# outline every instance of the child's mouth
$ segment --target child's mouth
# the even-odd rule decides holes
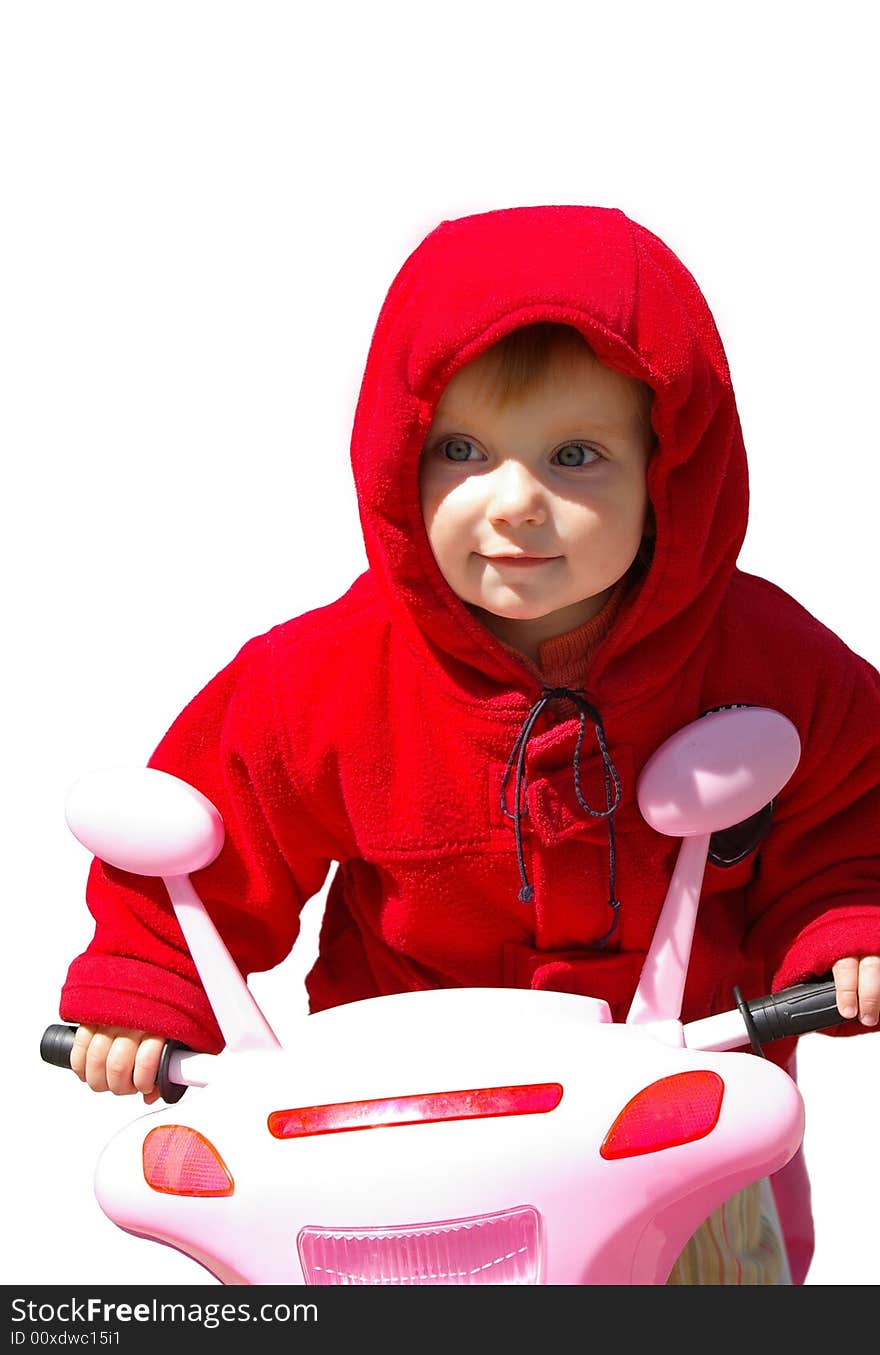
[[[519,568],[530,568],[548,564],[560,559],[560,556],[542,556],[518,554],[515,555],[483,556],[482,558],[495,565],[499,566]]]

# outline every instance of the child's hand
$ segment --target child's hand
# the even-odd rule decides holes
[[[81,1024],[76,1032],[70,1058],[71,1069],[96,1092],[110,1091],[116,1095],[143,1093],[145,1103],[150,1105],[161,1095],[155,1085],[164,1039],[144,1032],[119,1027]]]
[[[837,1006],[842,1016],[849,1018],[858,1016],[862,1024],[868,1026],[877,1025],[880,1014],[880,956],[869,956],[861,959],[853,958],[842,958],[833,965],[832,972],[835,981]]]

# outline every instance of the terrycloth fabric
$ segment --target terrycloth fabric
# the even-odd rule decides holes
[[[743,439],[725,353],[705,301],[687,269],[657,237],[616,210],[575,206],[511,208],[443,222],[416,248],[392,283],[376,324],[354,420],[351,455],[370,567],[341,599],[254,638],[189,704],[156,750],[151,763],[193,783],[216,803],[228,828],[224,851],[195,881],[244,972],[266,969],[283,960],[297,935],[299,911],[335,862],[317,960],[307,982],[313,1010],[380,993],[453,985],[529,984],[595,994],[624,1016],[662,903],[678,845],[643,823],[634,797],[638,770],[666,736],[707,710],[729,702],[773,706],[793,720],[804,744],[800,765],[778,800],[772,830],[758,851],[728,869],[709,863],[684,1003],[685,1020],[731,1007],[734,982],[747,996],[826,972],[837,957],[880,952],[880,680],[876,671],[778,587],[735,567],[747,521],[748,486]],[[653,387],[656,447],[647,478],[656,525],[653,561],[582,668],[580,687],[600,715],[623,796],[615,817],[619,921],[609,946],[595,948],[609,928],[607,823],[584,814],[572,783],[578,719],[551,722],[552,701],[526,744],[527,804],[522,846],[535,898],[523,904],[512,820],[501,806],[501,787],[512,746],[541,689],[536,669],[489,633],[445,584],[432,555],[419,507],[418,456],[441,391],[457,370],[506,333],[532,321],[559,321],[578,328],[604,363]],[[221,1038],[162,888],[95,863],[87,894],[97,927],[92,944],[71,966],[60,1004],[63,1018],[136,1026],[216,1051]],[[589,726],[579,771],[589,803],[603,805],[605,767]]]
[[[739,1286],[776,1285],[784,1283],[785,1263],[782,1242],[775,1221],[761,1211],[761,1184],[756,1182],[733,1196],[714,1211],[688,1242],[671,1270],[667,1283],[674,1286],[709,1285]]]

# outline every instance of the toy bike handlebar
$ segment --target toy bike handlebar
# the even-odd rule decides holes
[[[47,1064],[70,1069],[70,1059],[77,1027],[66,1024],[52,1024],[46,1028],[40,1042],[40,1056]],[[180,1042],[171,1040],[165,1042],[161,1053],[156,1085],[163,1099],[170,1104],[180,1100],[187,1086],[174,1079],[171,1063],[172,1057],[177,1051],[188,1051],[188,1047]]]
[[[771,1041],[825,1029],[845,1021],[837,1008],[834,980],[821,980],[796,985],[773,994],[746,1001],[735,989],[738,1010],[690,1023],[684,1027],[686,1045],[691,1049],[734,1048],[750,1042],[755,1053],[760,1054],[762,1045]],[[165,1043],[161,1055],[156,1085],[163,1099],[170,1104],[180,1100],[190,1082],[182,1080],[180,1055],[192,1053],[185,1044],[171,1040]],[[46,1028],[40,1043],[40,1054],[43,1061],[59,1067],[70,1068],[70,1058],[77,1026],[54,1023]],[[711,1038],[711,1031],[719,1032],[716,1039]],[[202,1060],[211,1056],[191,1056]]]

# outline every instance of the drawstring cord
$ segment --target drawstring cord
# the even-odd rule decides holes
[[[619,775],[609,753],[600,714],[585,698],[582,692],[560,687],[545,687],[525,718],[513,746],[501,784],[501,811],[513,820],[521,887],[518,898],[521,903],[532,903],[534,896],[534,888],[527,876],[522,839],[522,819],[527,812],[526,803],[527,782],[525,768],[527,745],[537,721],[547,705],[554,700],[570,700],[578,708],[579,728],[573,759],[573,778],[576,797],[580,806],[589,817],[607,820],[609,845],[609,906],[612,911],[612,921],[608,930],[593,944],[597,947],[604,946],[616,930],[620,905],[615,896],[616,856],[613,816],[621,801],[622,793]],[[602,760],[606,799],[606,807],[603,811],[592,808],[583,797],[580,780],[580,756],[588,717],[593,725]],[[512,813],[507,807],[507,789],[515,766],[515,808]]]

